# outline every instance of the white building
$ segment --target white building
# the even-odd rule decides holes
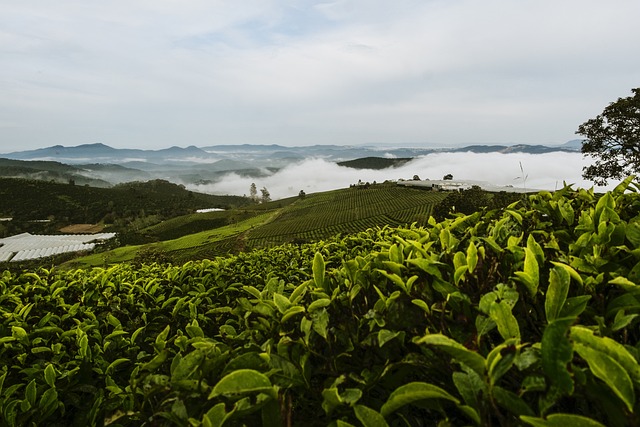
[[[61,253],[87,251],[93,250],[97,244],[100,244],[115,237],[115,233],[82,234],[64,235],[33,235],[29,233],[23,233],[11,237],[0,239],[0,262],[8,261],[15,262],[43,258]]]

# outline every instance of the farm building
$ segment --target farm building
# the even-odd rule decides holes
[[[453,180],[453,177],[449,178],[447,174],[447,179],[439,180],[431,180],[427,179],[423,180],[415,180],[398,182],[398,185],[426,188],[436,191],[460,191],[467,190],[475,186],[479,187],[485,191],[496,192],[504,191],[508,192],[527,193],[541,191],[539,190],[515,187],[513,186],[499,186],[483,181],[461,180]]]
[[[88,251],[94,249],[96,245],[102,243],[115,237],[116,233],[108,233],[72,235],[33,235],[29,233],[24,233],[10,237],[0,239],[0,262],[10,261],[13,262],[37,259],[63,253],[72,252]]]

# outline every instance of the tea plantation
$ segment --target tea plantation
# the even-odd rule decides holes
[[[487,210],[418,226],[384,227],[304,245],[285,245],[175,266],[154,264],[137,267],[125,263],[106,268],[1,273],[0,280],[0,425],[17,426],[397,426],[639,426],[640,358],[640,195],[631,178],[606,195],[569,189],[532,195],[503,209]]]

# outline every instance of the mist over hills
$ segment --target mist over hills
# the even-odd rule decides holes
[[[515,152],[537,154],[558,151],[580,151],[580,140],[556,146],[519,144],[515,145],[470,145],[452,148],[428,148],[360,146],[322,145],[288,147],[279,145],[216,145],[200,147],[190,146],[183,148],[175,146],[165,149],[151,150],[114,148],[101,143],[87,144],[70,147],[59,145],[39,149],[0,154],[0,157],[18,160],[33,160],[56,161],[69,164],[98,163],[110,163],[122,165],[134,163],[138,166],[145,164],[172,165],[199,164],[204,163],[213,164],[222,160],[235,160],[243,163],[239,166],[255,166],[255,162],[261,162],[260,167],[264,166],[264,161],[284,162],[313,157],[333,161],[345,161],[365,157],[397,157],[401,158],[412,157],[438,152],[500,152],[504,153]],[[237,169],[239,164],[230,165],[230,169]]]
[[[472,164],[460,170],[469,176],[456,176],[463,179],[484,179],[508,186],[515,175],[521,175],[518,164],[524,160],[532,171],[537,170],[532,163],[545,157],[567,155],[573,168],[565,177],[550,176],[554,183],[559,180],[575,181],[581,169],[580,140],[574,140],[561,145],[470,145],[452,148],[414,147],[371,145],[365,146],[318,145],[290,147],[279,145],[221,145],[177,147],[153,150],[115,148],[99,143],[67,147],[60,145],[32,150],[0,154],[0,176],[39,179],[103,187],[125,182],[161,179],[187,186],[195,190],[221,194],[244,194],[252,182],[270,188],[274,197],[286,197],[297,194],[299,190],[316,191],[345,187],[359,180],[409,179],[417,174],[424,178],[441,178],[443,171],[456,174],[460,165]],[[366,173],[370,169],[377,169],[383,173]],[[437,159],[447,158],[445,165]],[[506,173],[497,176],[498,170]],[[477,168],[481,163],[486,169]]]

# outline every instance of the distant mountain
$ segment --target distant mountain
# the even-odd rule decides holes
[[[583,141],[582,139],[575,139],[570,141],[569,141],[561,145],[561,147],[578,151],[580,151],[582,147]]]
[[[581,140],[574,140],[562,145],[553,146],[520,144],[516,145],[473,145],[455,148],[410,148],[404,147],[320,145],[289,147],[278,145],[215,145],[202,147],[190,146],[183,148],[175,146],[157,150],[127,149],[114,148],[101,143],[87,144],[71,147],[59,145],[33,150],[14,152],[0,156],[9,160],[34,162],[30,166],[20,165],[31,169],[17,174],[16,165],[0,164],[0,176],[22,176],[62,182],[72,178],[78,183],[103,186],[125,182],[161,179],[182,184],[220,181],[231,171],[243,176],[263,177],[266,170],[274,171],[310,158],[318,158],[352,167],[366,167],[379,168],[395,164],[391,159],[409,159],[438,152],[464,152],[487,153],[493,152],[542,154],[557,151],[580,151]],[[77,168],[79,170],[53,171],[51,164],[45,161]],[[369,159],[351,163],[347,163],[358,159]]]
[[[99,143],[94,144],[87,144],[71,147],[66,147],[59,145],[34,150],[10,153],[3,156],[7,158],[23,160],[50,160],[73,164],[91,162],[120,164],[127,161],[136,161],[166,163],[178,162],[191,159],[208,159],[212,161],[220,160],[205,151],[194,146],[190,146],[186,148],[172,147],[166,149],[154,150],[126,149],[118,149]]]
[[[338,162],[338,165],[351,168],[358,169],[371,169],[376,170],[383,169],[400,166],[412,160],[412,158],[392,158],[370,157],[355,159],[350,161]]]
[[[448,151],[457,152],[463,152],[486,153],[496,152],[503,153],[518,153],[541,154],[560,151],[568,151],[573,152],[577,150],[572,146],[564,144],[564,145],[552,147],[553,146],[517,144],[509,146],[501,145],[472,145],[460,148],[458,148]]]
[[[14,178],[31,179],[61,183],[68,183],[73,182],[79,185],[89,185],[95,187],[110,187],[110,181],[98,175],[87,174],[83,168],[52,161],[28,161],[0,158],[0,177],[7,178]]]
[[[212,164],[219,161],[232,160],[241,162],[250,167],[261,167],[270,162],[276,163],[268,166],[280,167],[292,161],[315,157],[337,162],[369,157],[408,158],[438,152],[521,152],[537,154],[558,151],[578,151],[581,144],[580,139],[556,146],[519,144],[515,145],[471,145],[459,148],[450,148],[436,149],[432,148],[380,147],[324,145],[289,147],[277,145],[219,145],[201,147],[191,146],[184,148],[174,146],[169,148],[156,150],[126,149],[118,149],[99,143],[67,147],[59,145],[34,150],[15,152],[4,155],[2,157],[19,160],[49,160],[70,164],[89,163],[110,163],[122,165],[133,162],[151,163],[158,165]],[[133,167],[140,168],[140,163]]]

